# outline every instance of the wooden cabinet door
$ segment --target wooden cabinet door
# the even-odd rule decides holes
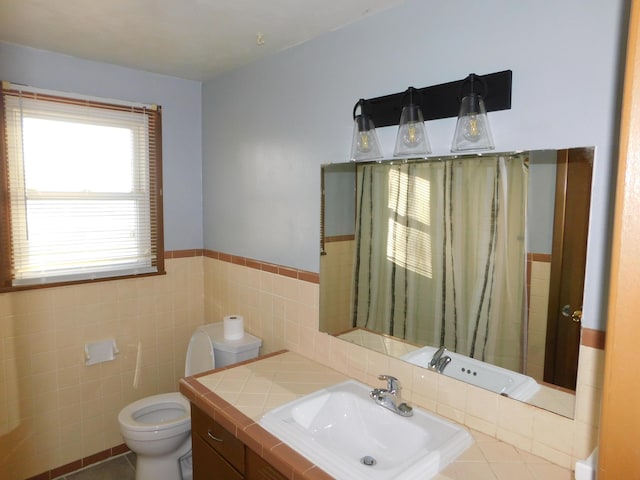
[[[243,480],[244,477],[237,471],[219,454],[204,441],[198,434],[193,434],[192,439],[193,480]]]
[[[210,447],[215,450],[233,466],[237,470],[241,473],[244,473],[245,455],[245,449],[244,444],[222,426],[196,407],[192,405],[191,411],[192,429],[192,436],[198,436]]]
[[[247,447],[246,455],[245,480],[287,480],[287,478],[254,452]]]

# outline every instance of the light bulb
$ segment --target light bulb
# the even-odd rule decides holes
[[[423,140],[422,129],[418,128],[417,122],[412,122],[401,126],[401,130],[400,134],[403,144],[408,147],[412,148],[418,145]]]
[[[394,152],[394,156],[424,155],[431,152],[430,146],[426,131],[422,113],[420,107],[414,104],[404,106],[401,114]]]
[[[354,122],[354,131],[352,139],[351,159],[354,161],[362,161],[378,159],[382,157],[379,143],[376,135],[375,128],[371,119],[368,115],[362,114],[355,117]]]
[[[494,148],[494,145],[483,99],[480,95],[474,94],[470,94],[461,100],[460,110],[457,123],[451,150],[453,152],[472,150],[490,150]]]
[[[364,153],[368,153],[371,149],[371,140],[370,135],[368,131],[359,132],[359,138],[357,143],[357,147],[358,151]]]
[[[482,121],[478,119],[477,115],[470,115],[465,117],[464,121],[463,132],[464,137],[468,140],[472,142],[476,142],[483,136],[484,130],[482,125]]]

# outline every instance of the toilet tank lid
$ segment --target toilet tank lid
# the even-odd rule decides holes
[[[228,340],[224,338],[224,326],[223,322],[204,325],[205,326],[199,327],[207,332],[212,341],[214,348],[225,352],[238,353],[253,349],[257,349],[262,345],[262,340],[259,338],[247,333],[240,339],[236,340]]]

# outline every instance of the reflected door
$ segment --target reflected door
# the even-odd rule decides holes
[[[544,381],[563,387],[575,390],[576,384],[580,338],[584,281],[592,172],[591,151],[584,149],[558,150],[556,186],[556,200],[552,254],[545,357]]]

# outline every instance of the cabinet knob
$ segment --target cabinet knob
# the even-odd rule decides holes
[[[207,436],[213,440],[217,442],[223,442],[223,439],[215,436],[212,432],[211,430],[207,430]]]

